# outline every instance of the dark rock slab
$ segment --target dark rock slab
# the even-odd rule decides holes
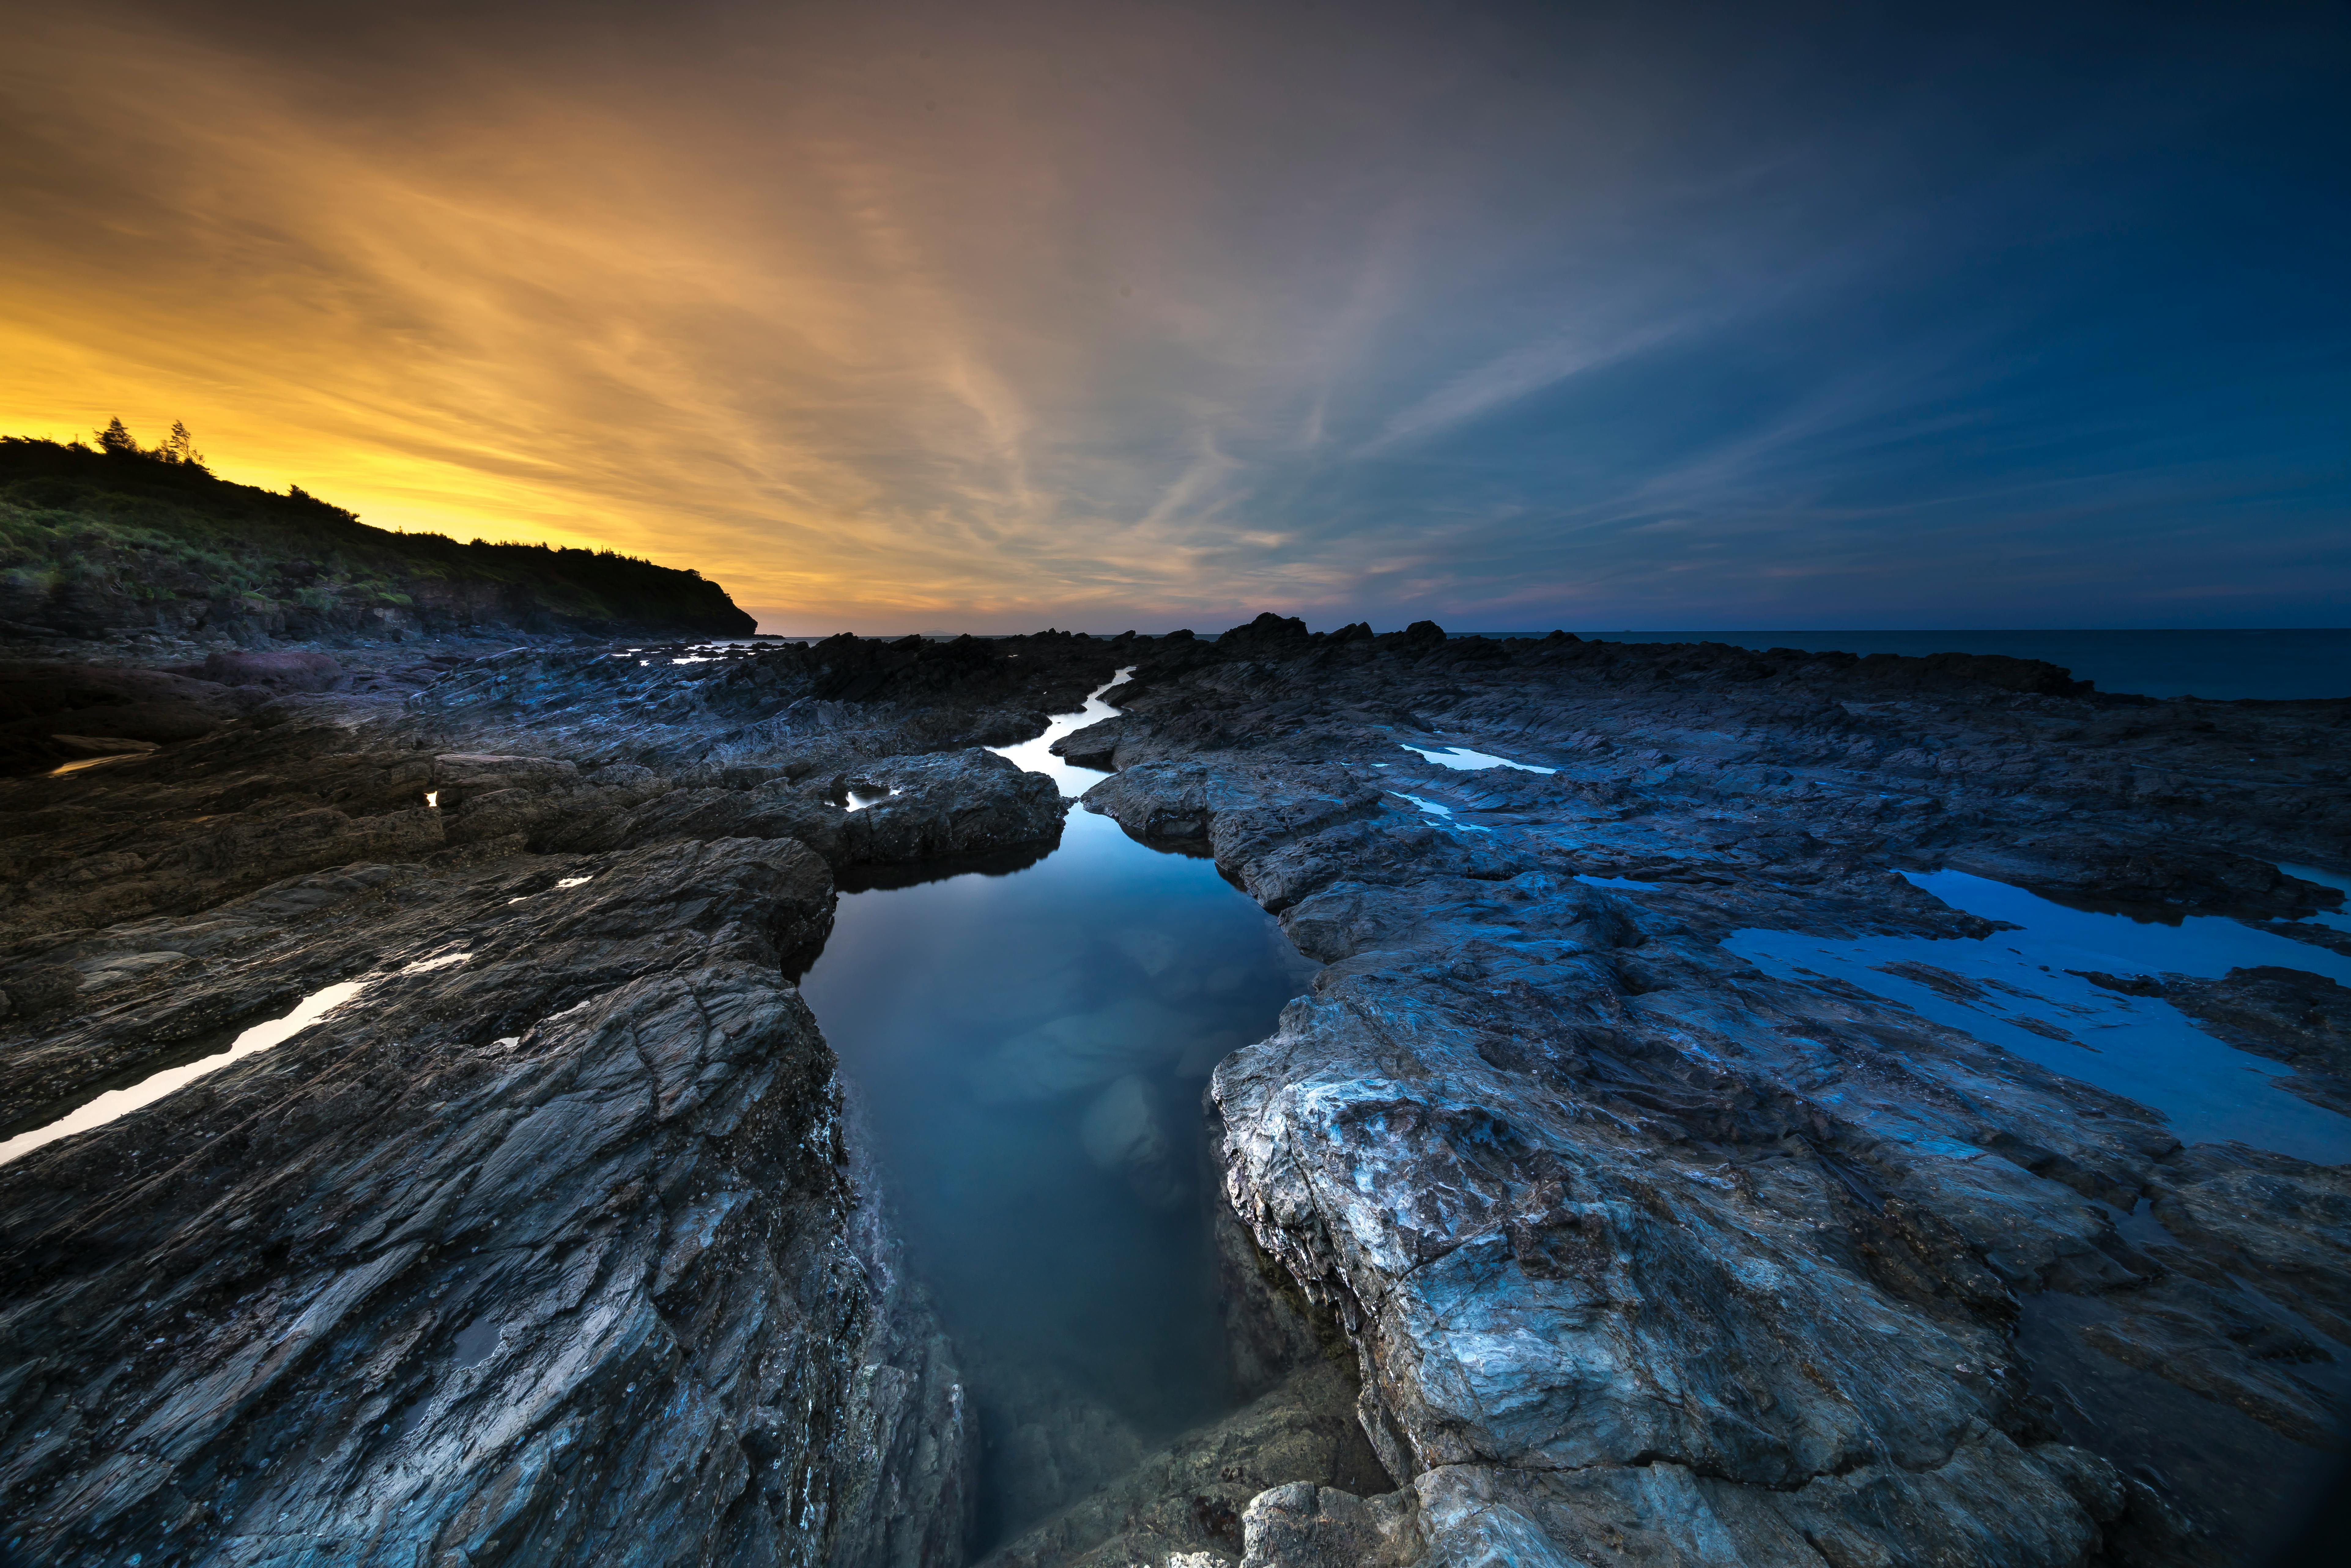
[[[158,1106],[5,1167],[7,1418],[0,1461],[9,1516],[44,1562],[99,1563],[166,1543],[207,1561],[311,1560],[330,1550],[518,1563],[638,1560],[653,1542],[695,1542],[706,1556],[783,1556],[841,1537],[844,1562],[951,1558],[968,1519],[953,1361],[910,1297],[875,1284],[872,1227],[852,1222],[831,1059],[801,1002],[775,972],[778,943],[806,942],[830,915],[823,865],[799,843],[733,841],[639,852],[601,867],[582,895],[508,928],[474,931],[465,963],[392,968],[353,1008]]]
[[[103,1131],[0,1167],[8,1376],[0,1483],[68,1561],[119,1561],[131,1530],[177,1520],[220,1561],[287,1559],[360,1534],[493,1562],[788,1552],[877,1563],[953,1558],[970,1495],[960,1367],[908,1275],[783,964],[821,936],[825,872],[880,879],[1050,846],[1061,803],[976,747],[1019,738],[1129,663],[1110,778],[1087,797],[1139,839],[1211,856],[1326,967],[1279,1030],[1217,1070],[1237,1375],[1256,1413],[1155,1449],[1040,1392],[1026,1430],[1049,1517],[1016,1543],[1027,1563],[1303,1562],[2225,1563],[2290,1508],[2341,1422],[2351,1267],[2342,1172],[2237,1146],[2182,1148],[2158,1115],[1831,980],[1766,977],[1721,947],[1740,928],[1975,938],[1990,931],[1897,873],[1960,864],[2093,907],[2274,917],[2330,902],[2273,862],[2337,864],[2351,829],[2342,704],[2165,704],[2103,696],[2048,666],[1352,629],[1329,637],[1265,616],[1218,639],[846,640],[729,653],[545,644],[352,676],[89,773],[0,784],[0,1084],[21,1113],[193,1048],[331,977],[374,976],[366,1004]],[[2328,1009],[2283,978],[2231,977],[2185,1000],[2315,1074]],[[1404,747],[1467,747],[1550,771],[1450,772]],[[499,761],[421,803],[444,758]],[[2149,1434],[2210,1432],[2196,1465]],[[204,1393],[229,1375],[259,1378],[250,1401]]]
[[[238,692],[214,680],[192,678],[158,670],[61,662],[13,662],[0,664],[0,776],[40,771],[89,753],[78,746],[52,742],[53,735],[115,737],[161,745],[213,734],[267,699],[267,693]]]
[[[488,1562],[787,1561],[891,1564],[958,1562],[972,1527],[976,1455],[963,1371],[890,1231],[880,1183],[843,1117],[831,1057],[783,967],[820,943],[831,917],[830,862],[901,865],[1050,844],[1065,808],[1049,781],[936,738],[1004,724],[976,703],[1099,684],[1110,654],[1091,640],[1053,638],[1027,669],[1000,648],[965,649],[941,665],[846,644],[817,663],[896,677],[900,696],[825,696],[845,721],[802,733],[762,716],[758,684],[700,700],[726,662],[533,647],[480,661],[426,659],[392,684],[362,666],[337,691],[291,694],[127,763],[0,786],[0,1120],[15,1132],[96,1093],[214,1051],[329,982],[360,981],[360,997],[289,1040],[113,1122],[2,1164],[0,1507],[38,1561],[110,1563],[161,1545],[192,1562],[307,1561],[354,1552]],[[981,695],[911,705],[904,695],[961,670]],[[468,673],[449,701],[406,707],[399,685]],[[92,688],[180,691],[202,684],[137,671]],[[852,779],[886,797],[855,812],[832,799]]]
[[[1110,771],[1114,770],[1116,749],[1125,731],[1124,720],[1113,716],[1081,727],[1052,743],[1048,750],[1073,765]]]
[[[263,651],[217,651],[208,655],[195,673],[206,680],[231,686],[252,685],[298,692],[322,692],[334,689],[347,678],[345,670],[332,655],[317,650],[273,649]]]

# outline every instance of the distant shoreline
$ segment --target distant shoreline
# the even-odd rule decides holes
[[[1949,652],[2037,659],[2064,667],[2103,692],[2137,694],[2159,698],[2192,696],[2219,701],[2351,699],[2351,628],[1923,630],[1698,630],[1615,631],[1567,628],[1582,640],[1641,643],[1715,643],[1765,651],[1774,647],[1916,656]],[[1547,631],[1447,632],[1448,638],[1541,638]],[[820,640],[820,634],[762,632],[795,640]],[[925,639],[950,639],[960,632],[923,632]],[[1217,633],[1200,631],[1203,641],[1214,641]],[[1008,633],[973,632],[987,639]]]

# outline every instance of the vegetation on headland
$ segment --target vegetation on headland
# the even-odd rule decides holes
[[[0,631],[16,636],[97,637],[153,632],[174,637],[378,637],[481,626],[552,632],[748,635],[756,622],[700,573],[604,551],[382,530],[295,486],[283,495],[214,476],[183,424],[153,448],[142,448],[117,419],[90,444],[0,435]]]

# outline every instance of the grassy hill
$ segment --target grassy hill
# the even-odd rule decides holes
[[[383,530],[296,487],[282,495],[224,480],[181,455],[0,436],[0,632],[21,637],[98,637],[152,630],[177,637],[311,640],[441,632],[474,626],[545,632],[747,636],[756,626],[715,581],[613,552],[475,541]]]

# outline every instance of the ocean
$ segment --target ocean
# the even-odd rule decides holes
[[[1645,643],[1714,642],[1761,650],[1774,647],[1917,656],[1942,652],[2001,654],[2057,664],[2107,693],[2137,694],[2161,698],[2190,695],[2211,700],[2297,700],[2351,698],[2351,628],[2237,630],[1802,631],[1778,630],[1625,631],[1567,628],[1586,640]],[[1549,628],[1532,631],[1453,632],[1454,636],[1541,637]],[[920,635],[944,639],[953,634],[935,631]]]
[[[1773,648],[1918,655],[1945,652],[2000,654],[2048,661],[2109,693],[2133,693],[2157,697],[2195,696],[2216,700],[2297,700],[2351,697],[2351,628],[2255,630],[1786,631],[1619,631],[1571,629],[1588,640],[1630,643],[1716,642],[1761,650]]]

